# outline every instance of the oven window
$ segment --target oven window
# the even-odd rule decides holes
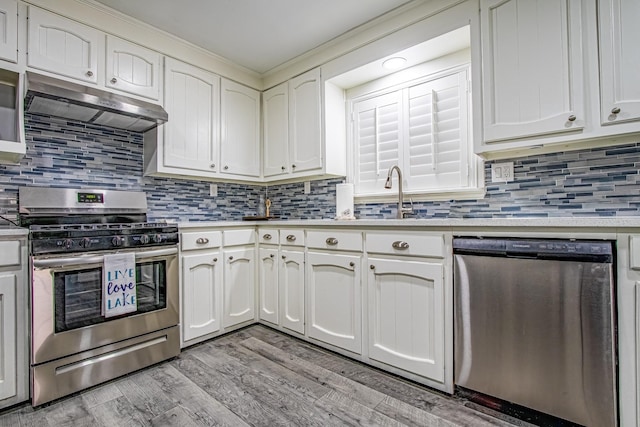
[[[129,313],[116,317],[104,318],[102,314],[102,280],[103,276],[102,267],[77,270],[54,272],[55,306],[55,333],[66,331],[138,314],[166,308],[166,260],[136,263],[137,299],[137,312]]]

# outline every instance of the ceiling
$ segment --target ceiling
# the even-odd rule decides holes
[[[95,0],[109,7],[179,37],[257,73],[262,74],[338,36],[413,0],[189,0],[185,1],[165,0]]]

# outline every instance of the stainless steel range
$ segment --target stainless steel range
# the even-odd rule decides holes
[[[20,188],[19,203],[21,224],[30,228],[31,304],[31,370],[32,404],[36,406],[175,356],[179,354],[178,267],[178,230],[175,224],[147,222],[145,193],[108,190],[33,188]]]

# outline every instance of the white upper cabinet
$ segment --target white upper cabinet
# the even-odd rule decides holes
[[[322,168],[322,143],[321,120],[320,77],[320,69],[315,69],[289,80],[289,126],[291,169],[293,173],[307,171]]]
[[[196,175],[205,174],[211,174],[218,170],[217,160],[219,156],[219,133],[218,124],[220,92],[220,77],[198,68],[170,58],[166,58],[165,65],[165,107],[169,116],[169,120],[164,126],[164,166],[173,167],[179,169],[184,173]]]
[[[17,0],[0,0],[0,59],[6,60],[12,62],[17,62],[18,38],[18,31]]]
[[[640,119],[640,79],[637,74],[640,69],[640,49],[638,45],[640,38],[640,2],[636,0],[608,0],[598,2],[599,8],[599,43],[601,98],[601,121],[603,125]]]
[[[496,141],[579,130],[585,126],[582,43],[581,2],[566,0],[482,0],[481,5],[483,107],[483,138],[485,143]]]
[[[270,177],[290,173],[289,150],[288,81],[264,92],[262,104],[263,106],[263,171],[264,177]]]
[[[255,177],[260,177],[260,92],[226,79],[222,79],[221,92],[221,173],[228,174]]]
[[[107,87],[123,91],[155,100],[159,100],[160,92],[160,81],[161,57],[159,53],[119,38],[107,35],[106,73],[105,78]]]
[[[102,43],[103,33],[90,27],[49,12],[33,7],[29,7],[28,36],[28,47],[27,66],[32,67],[90,83],[98,83],[98,58],[103,51],[104,47]]]

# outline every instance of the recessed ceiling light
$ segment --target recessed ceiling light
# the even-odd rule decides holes
[[[401,57],[393,57],[386,60],[382,63],[382,65],[385,69],[394,70],[398,69],[405,65],[407,61],[405,58]]]

